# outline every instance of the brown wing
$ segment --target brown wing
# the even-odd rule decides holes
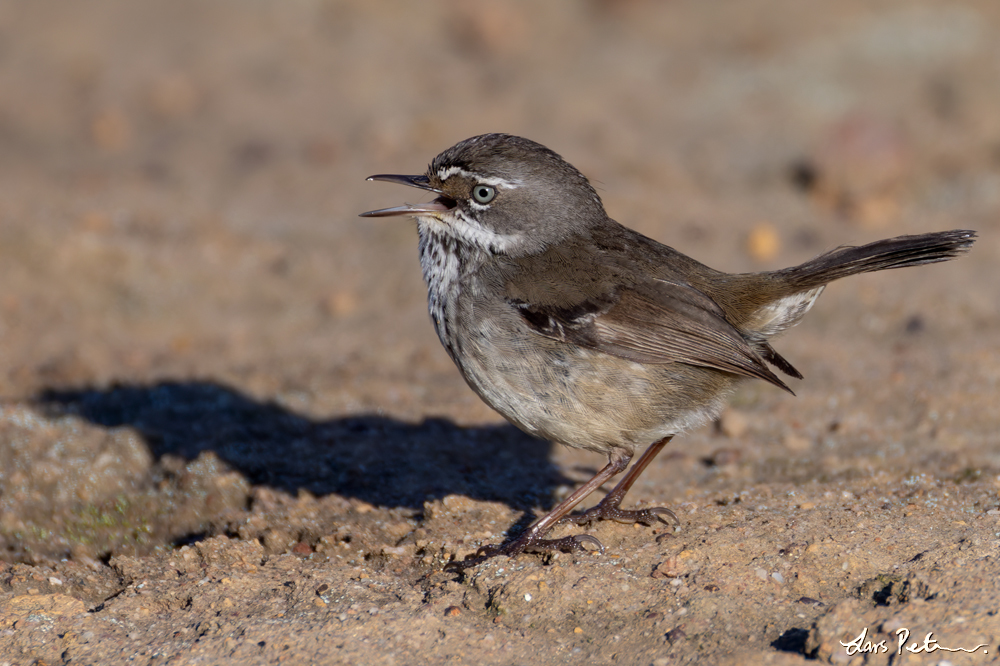
[[[547,299],[549,304],[510,300],[524,319],[536,332],[549,338],[579,345],[633,361],[652,364],[677,362],[718,369],[726,372],[763,379],[787,391],[792,392],[766,365],[736,328],[727,321],[721,308],[705,294],[687,285],[661,280],[646,280],[640,283],[574,299]],[[574,287],[574,295],[584,296]]]

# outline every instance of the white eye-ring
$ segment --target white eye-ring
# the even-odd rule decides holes
[[[472,190],[472,195],[475,201],[481,204],[488,204],[496,197],[496,189],[491,186],[483,184],[476,184]]]

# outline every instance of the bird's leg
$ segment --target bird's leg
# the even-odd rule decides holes
[[[658,521],[666,523],[664,516],[669,517],[676,525],[680,522],[670,509],[663,507],[655,507],[637,510],[623,510],[620,506],[623,499],[636,480],[653,459],[673,437],[668,436],[652,444],[642,455],[609,494],[592,508],[579,514],[564,516],[563,521],[583,525],[599,519],[612,520],[623,523],[640,523],[651,525]]]
[[[609,463],[586,483],[557,505],[547,514],[535,522],[514,540],[502,545],[488,545],[481,547],[474,558],[458,562],[453,562],[450,566],[463,568],[476,565],[497,555],[515,556],[523,552],[550,551],[555,550],[585,552],[584,544],[592,545],[603,554],[605,548],[595,537],[585,534],[566,537],[559,539],[545,539],[544,536],[574,508],[589,495],[628,466],[632,456],[619,450],[613,450],[609,457]]]

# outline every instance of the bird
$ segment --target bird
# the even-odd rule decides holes
[[[464,140],[436,155],[422,175],[379,174],[367,178],[414,187],[435,196],[430,202],[394,206],[360,214],[371,218],[408,216],[416,219],[421,270],[428,289],[428,310],[439,340],[473,391],[515,426],[535,437],[606,455],[609,462],[589,480],[518,534],[499,544],[488,544],[456,565],[468,567],[495,556],[548,551],[605,552],[602,542],[586,532],[553,540],[547,535],[559,522],[587,525],[599,519],[648,525],[680,523],[669,508],[622,509],[622,500],[641,473],[672,438],[718,417],[736,386],[749,379],[760,379],[792,394],[782,375],[801,380],[802,374],[771,345],[774,338],[801,320],[830,281],[856,274],[942,262],[965,254],[975,241],[976,231],[958,230],[901,236],[858,246],[842,246],[796,266],[774,271],[738,273],[721,272],[611,219],[590,180],[558,154],[535,141],[509,134],[491,132]],[[587,496],[624,471],[624,476],[595,506],[581,513],[571,513]]]

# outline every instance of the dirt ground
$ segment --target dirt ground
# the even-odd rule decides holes
[[[0,586],[0,664],[655,664],[988,664],[1000,659],[1000,149],[1000,4],[994,0],[803,3],[795,0],[478,2],[230,1],[0,1]],[[720,269],[748,272],[790,265],[841,244],[949,228],[977,229],[980,238],[970,255],[946,264],[858,277],[834,285],[776,348],[806,375],[791,397],[760,382],[745,385],[716,425],[677,437],[637,483],[626,503],[673,506],[682,523],[675,529],[600,523],[591,530],[608,548],[606,555],[524,555],[454,573],[443,565],[526,525],[605,463],[599,456],[538,442],[507,425],[469,390],[442,350],[428,320],[412,221],[357,218],[359,212],[413,200],[417,192],[363,180],[372,173],[420,173],[433,156],[462,138],[488,131],[512,131],[551,146],[593,179],[614,218]]]

